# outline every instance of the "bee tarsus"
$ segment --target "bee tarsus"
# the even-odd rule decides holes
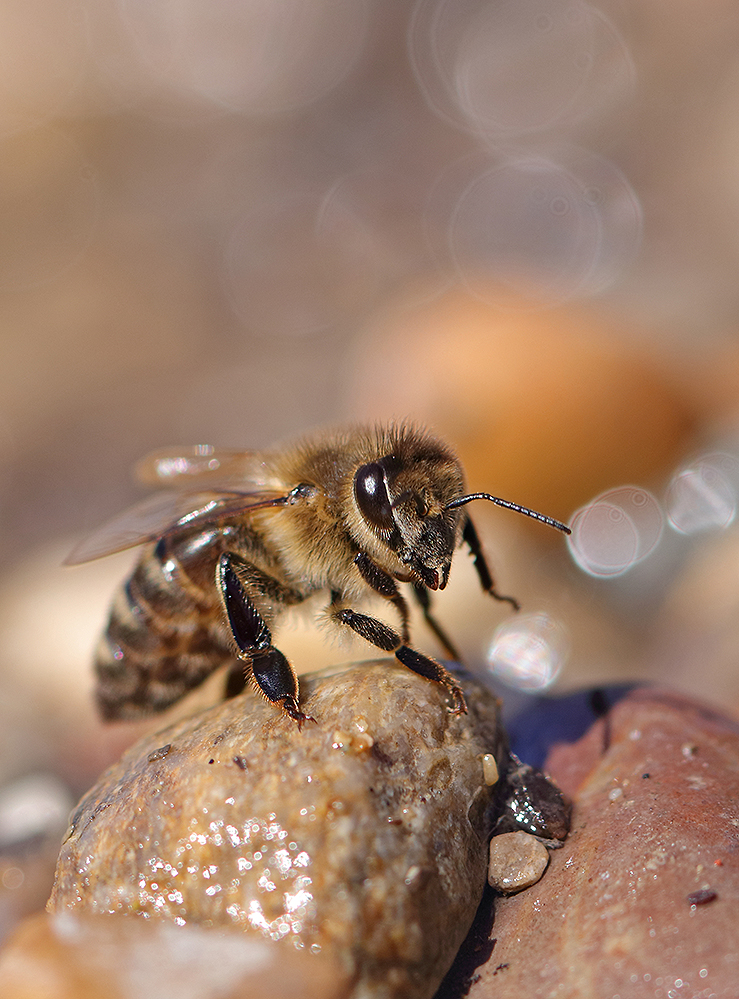
[[[395,650],[395,655],[403,665],[422,676],[441,684],[449,690],[453,700],[452,714],[467,714],[467,706],[463,691],[460,686],[447,670],[434,660],[404,645]]]
[[[405,666],[415,672],[448,688],[452,694],[455,706],[455,713],[467,713],[466,703],[461,688],[441,664],[409,647],[398,633],[376,618],[356,612],[348,608],[339,606],[337,601],[334,605],[334,617],[341,623],[346,625],[362,638],[384,651],[393,652],[398,660]]]

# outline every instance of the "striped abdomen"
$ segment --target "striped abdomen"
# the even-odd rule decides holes
[[[215,586],[216,564],[234,534],[233,528],[209,528],[201,531],[165,537],[145,552],[132,574],[116,595],[106,630],[96,651],[97,690],[96,695],[99,708],[105,719],[131,718],[162,711],[197,685],[233,655],[223,622],[221,607]]]

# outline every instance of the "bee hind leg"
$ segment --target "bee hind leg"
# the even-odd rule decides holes
[[[315,720],[300,710],[298,698],[299,692],[297,677],[293,668],[282,652],[273,646],[270,631],[251,599],[240,577],[253,568],[247,561],[232,553],[224,553],[219,560],[217,581],[236,648],[237,657],[244,666],[244,679],[248,678],[266,700],[278,706],[301,727],[304,721]],[[227,683],[227,692],[237,692],[233,669]]]
[[[331,609],[332,617],[339,623],[347,626],[358,635],[376,647],[385,651],[394,653],[396,657],[403,665],[422,676],[443,685],[451,694],[453,701],[452,714],[462,714],[467,712],[466,701],[461,687],[446,669],[434,660],[418,652],[407,645],[396,631],[378,619],[355,611],[343,605],[339,594],[333,594]]]

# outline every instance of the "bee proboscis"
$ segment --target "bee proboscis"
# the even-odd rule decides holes
[[[328,613],[331,620],[450,692],[454,713],[467,711],[462,688],[441,664],[410,646],[408,602],[397,584],[409,584],[427,623],[450,658],[459,659],[456,649],[431,612],[430,592],[446,588],[455,549],[468,545],[483,591],[518,608],[515,600],[497,593],[477,532],[464,507],[480,498],[527,515],[568,534],[570,529],[558,521],[486,493],[465,494],[462,465],[449,447],[430,433],[409,423],[330,432],[275,452],[244,452],[200,446],[154,452],[136,466],[139,478],[161,490],[112,520],[80,545],[66,561],[75,564],[141,544],[146,546],[135,568],[117,594],[96,654],[98,706],[107,719],[132,718],[166,709],[223,664],[231,661],[227,693],[235,693],[247,682],[300,725],[309,717],[300,709],[298,680],[291,664],[273,643],[271,629],[283,610],[323,590],[329,593]],[[399,619],[398,629],[353,607],[371,592],[391,603]]]

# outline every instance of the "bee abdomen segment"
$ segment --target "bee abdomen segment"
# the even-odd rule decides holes
[[[182,539],[162,537],[157,543],[150,556],[142,559],[133,574],[141,590],[152,605],[159,605],[164,614],[177,614],[192,613],[199,609],[210,608],[215,604],[212,583],[215,561],[226,543],[222,531],[206,530]]]
[[[211,625],[217,616],[217,604],[206,609],[193,606],[179,614],[162,612],[163,607],[160,602],[152,603],[138,585],[137,574],[133,575],[117,593],[112,607],[106,634],[110,642],[121,647],[125,653],[138,658],[149,657],[182,651],[194,650],[199,646],[207,647],[213,644]]]
[[[216,559],[225,542],[218,532],[206,531],[181,540],[175,547],[165,538],[145,552],[129,579],[116,594],[105,634],[96,651],[97,701],[101,712],[106,719],[134,718],[162,711],[200,683],[231,656],[225,630],[220,621],[220,610],[215,592],[208,593],[190,579],[196,565],[198,574],[208,572],[213,579]],[[182,549],[182,560],[175,555],[174,547]]]
[[[192,582],[188,573],[163,538],[156,546],[145,553],[128,580],[119,590],[114,600],[107,631],[109,642],[120,646],[126,652],[140,657],[167,654],[197,644],[204,625],[208,626],[217,613],[218,607],[214,593],[208,594]],[[210,545],[210,576],[214,572],[213,532],[201,532],[190,545],[203,558]],[[190,551],[191,567],[194,555]]]
[[[105,635],[100,641],[96,654],[97,687],[95,696],[101,715],[107,720],[134,719],[163,711],[199,684],[230,656],[223,653],[215,654],[212,647],[208,652],[196,652],[171,655],[161,655],[148,659],[137,660]]]

